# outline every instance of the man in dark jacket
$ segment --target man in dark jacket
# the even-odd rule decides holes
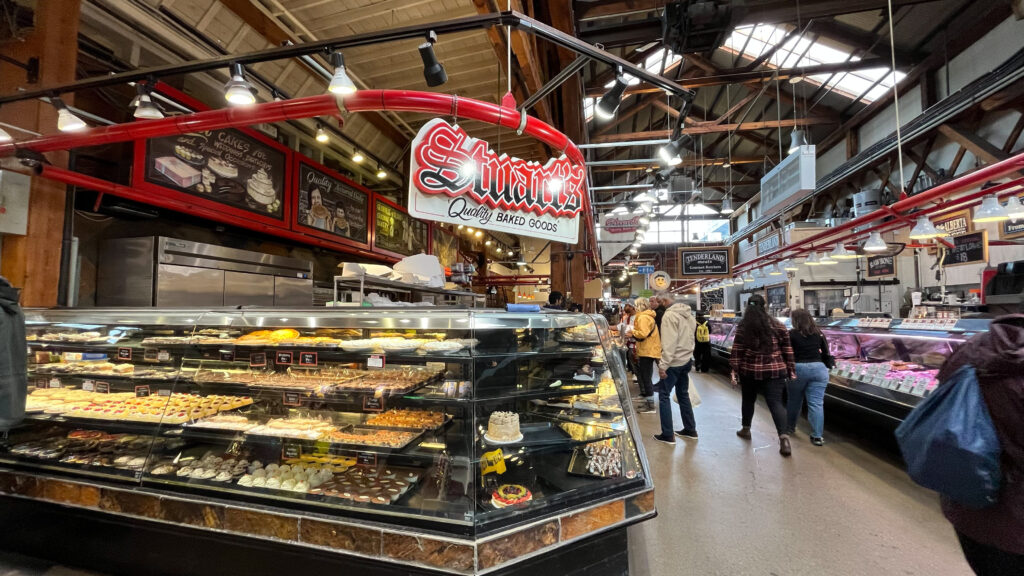
[[[1001,466],[1004,477],[1004,484],[997,504],[981,509],[969,509],[943,497],[942,507],[946,518],[953,524],[968,562],[979,576],[1024,575],[1024,313],[1002,317],[992,321],[987,332],[974,337],[957,349],[940,370],[939,381],[944,381],[963,365],[970,364],[976,368],[979,384],[1003,451]]]
[[[27,390],[25,319],[19,304],[19,290],[15,288],[4,278],[0,276],[0,432],[6,432],[24,420]]]
[[[651,305],[655,312],[655,322],[660,331],[663,317],[667,309],[674,304],[674,297],[670,294],[666,292],[661,292],[652,299],[652,304],[656,303],[656,306]]]

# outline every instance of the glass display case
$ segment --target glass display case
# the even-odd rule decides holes
[[[568,313],[507,313],[497,310],[395,309],[310,310],[280,309],[200,310],[119,309],[27,310],[29,388],[27,419],[4,442],[0,463],[10,468],[136,486],[185,498],[213,497],[240,505],[261,505],[340,518],[362,520],[477,539],[544,518],[556,518],[596,504],[650,492],[652,485],[630,406],[623,367],[602,317]]]

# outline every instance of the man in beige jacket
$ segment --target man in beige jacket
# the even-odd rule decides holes
[[[694,439],[698,437],[695,420],[688,393],[689,381],[688,375],[692,366],[693,352],[695,345],[695,319],[688,304],[684,303],[683,296],[658,294],[663,301],[671,297],[673,303],[665,312],[660,326],[662,350],[659,366],[659,375],[661,379],[655,387],[659,396],[659,414],[661,422],[661,433],[653,437],[657,440],[666,443],[674,443],[671,394],[675,391],[683,425],[682,429],[674,433],[680,437]]]

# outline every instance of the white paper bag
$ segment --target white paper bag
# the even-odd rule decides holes
[[[688,394],[692,408],[696,408],[703,402],[696,388],[695,383],[691,380],[688,386]],[[675,392],[673,390],[672,398],[673,402],[678,403],[678,399]]]

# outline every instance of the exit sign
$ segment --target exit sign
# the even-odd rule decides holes
[[[647,275],[655,273],[655,268],[652,264],[647,266],[638,266],[637,270],[639,274]]]

